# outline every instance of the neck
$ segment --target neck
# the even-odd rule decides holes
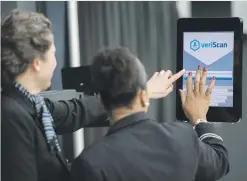
[[[21,76],[19,76],[16,80],[16,82],[20,84],[31,94],[38,94],[43,90],[40,87],[39,88],[35,80],[32,79],[32,76],[24,75]]]
[[[113,110],[111,114],[111,124],[113,124],[126,117],[130,115],[134,114],[138,112],[145,112],[145,110],[143,108],[135,109],[122,108],[118,108],[118,109]]]

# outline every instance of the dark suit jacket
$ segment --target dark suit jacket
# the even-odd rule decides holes
[[[100,141],[85,149],[72,165],[71,181],[195,181],[214,181],[228,173],[229,169],[228,154],[221,137],[216,134],[213,125],[202,123],[197,126],[195,130],[188,123],[177,123],[179,122],[161,124],[152,120],[144,113],[140,112],[129,116],[119,121],[111,127],[107,135]]]
[[[2,141],[2,173],[1,171],[3,181],[67,181],[69,177],[69,171],[65,160],[61,155],[57,155],[49,152],[43,129],[42,123],[37,117],[34,105],[18,91],[12,88],[11,90],[2,92],[1,113],[1,119],[2,129],[1,133]],[[50,100],[46,100],[47,105],[54,119],[55,130],[57,134],[69,133],[77,130],[82,127],[95,126],[105,126],[109,125],[109,121],[104,121],[108,118],[102,106],[96,101],[98,100],[94,97],[78,100],[54,102]]]

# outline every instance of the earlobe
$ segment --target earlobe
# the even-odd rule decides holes
[[[145,106],[148,107],[149,107],[150,103],[149,102],[145,102]]]
[[[98,94],[97,97],[98,101],[102,104],[102,100],[100,94]]]
[[[37,58],[36,58],[32,61],[31,66],[34,71],[40,71],[40,60]]]
[[[147,91],[143,90],[141,92],[141,103],[143,107],[148,107],[150,103],[149,104],[148,94],[147,96]]]

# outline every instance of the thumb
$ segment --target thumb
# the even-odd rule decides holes
[[[185,102],[186,98],[184,92],[180,89],[179,88],[179,92],[181,100],[182,106]]]

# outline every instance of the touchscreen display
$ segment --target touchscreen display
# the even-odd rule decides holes
[[[186,81],[188,73],[192,71],[193,79],[194,81],[195,70],[199,64],[201,68],[205,67],[208,69],[207,86],[214,75],[216,78],[216,83],[212,93],[211,99],[210,106],[215,107],[233,107],[233,79],[234,57],[234,32],[184,32],[183,53],[183,67],[186,71],[186,72],[183,78],[183,90],[186,91]]]

